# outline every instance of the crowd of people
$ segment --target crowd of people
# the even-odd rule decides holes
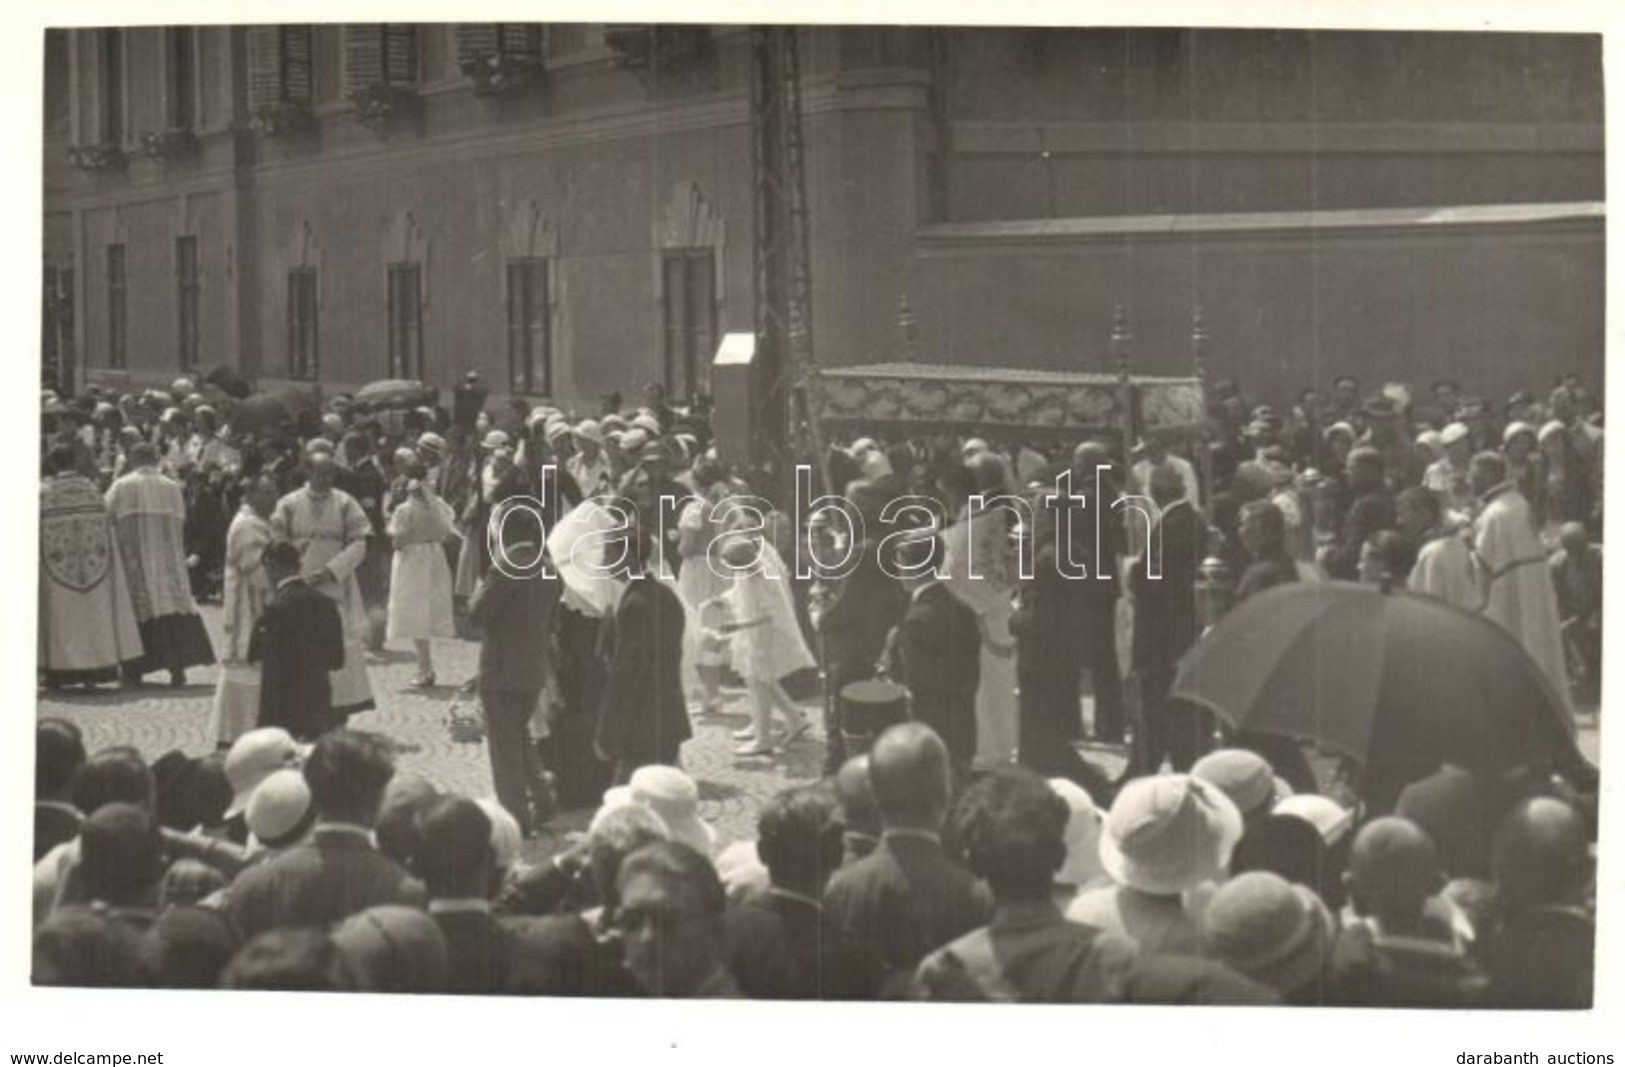
[[[70,722],[40,720],[35,863],[36,981],[51,983],[631,995],[1466,1006],[1590,1004],[1596,777],[1583,768],[1534,764],[1493,779],[1451,765],[1378,786],[1289,740],[1241,731],[1171,694],[1178,664],[1214,620],[1197,591],[1238,603],[1281,584],[1332,579],[1409,589],[1492,619],[1518,640],[1562,704],[1594,699],[1601,665],[1602,414],[1577,380],[1494,405],[1442,380],[1422,399],[1395,385],[1369,396],[1345,377],[1283,414],[1215,381],[1206,432],[1066,442],[947,436],[834,443],[824,469],[846,521],[797,522],[717,457],[704,398],[675,406],[654,386],[636,408],[611,395],[592,418],[516,399],[492,416],[473,381],[445,406],[379,411],[346,395],[245,432],[247,401],[196,389],[46,397],[41,522],[40,680],[48,688],[143,682],[217,660],[213,756],[145,759],[122,746],[87,757]],[[462,689],[480,705],[496,798],[449,797],[394,769],[388,741],[349,727],[349,717],[375,705],[366,667],[389,642],[412,644],[418,687],[437,687],[434,641],[476,633],[480,667]],[[694,725],[741,702],[750,722],[734,735],[743,761],[822,741],[824,780],[776,795],[758,815],[757,839],[718,851],[682,762]],[[598,809],[583,839],[537,866],[521,862],[522,845],[561,807]],[[1080,501],[1128,495],[1156,505],[1079,522]],[[834,554],[852,563],[831,580],[804,578],[788,561]],[[912,537],[878,536],[903,497],[922,502]],[[224,639],[213,648],[196,604],[221,596]],[[1059,559],[1101,561],[1089,581],[1069,580]],[[1101,748],[1125,755],[1122,773],[1107,774]],[[582,544],[602,553],[593,569],[576,566]],[[1046,493],[1064,473],[1077,497]],[[554,564],[516,574],[512,559]]]

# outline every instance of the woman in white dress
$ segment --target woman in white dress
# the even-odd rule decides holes
[[[709,545],[726,530],[719,504],[729,495],[730,487],[723,469],[715,462],[702,459],[692,470],[696,496],[685,504],[679,513],[677,552],[682,561],[676,582],[676,590],[687,611],[689,624],[685,629],[682,668],[685,690],[707,712],[714,711],[716,702],[698,669],[700,656],[699,639],[701,606],[728,590],[731,581],[708,555]]]
[[[773,714],[776,709],[786,720],[787,729],[779,744],[789,746],[809,728],[809,716],[795,704],[781,684],[782,678],[816,664],[796,618],[790,587],[791,573],[776,550],[762,538],[741,538],[731,543],[722,553],[723,560],[734,573],[731,587],[723,594],[733,620],[726,629],[733,633],[732,666],[745,682],[750,700],[751,725],[733,736],[743,744],[735,753],[742,756],[766,755],[774,752]]]
[[[418,661],[418,672],[410,684],[415,688],[432,687],[436,682],[431,649],[432,639],[455,637],[452,574],[442,545],[455,534],[455,515],[451,507],[428,487],[421,464],[413,464],[406,473],[409,479],[403,501],[389,514],[387,530],[395,545],[388,608],[387,639],[413,641]]]
[[[1017,747],[1017,715],[1015,642],[1009,628],[1019,576],[1018,558],[1009,536],[1012,520],[1010,505],[999,498],[1018,495],[1006,459],[994,453],[984,452],[972,457],[968,464],[975,480],[975,491],[985,498],[980,509],[968,505],[958,523],[946,531],[945,587],[976,613],[981,634],[980,677],[976,700],[977,736],[976,765],[992,768],[1014,761]]]
[[[220,653],[221,668],[214,700],[213,719],[217,748],[228,749],[237,737],[257,727],[260,690],[260,668],[247,660],[250,640],[271,591],[260,561],[264,550],[276,538],[268,519],[277,502],[276,484],[265,475],[244,479],[242,503],[227,532],[223,571],[223,643]]]

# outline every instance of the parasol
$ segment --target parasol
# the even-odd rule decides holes
[[[1170,696],[1205,705],[1238,729],[1292,738],[1349,757],[1366,769],[1368,780],[1419,770],[1423,775],[1444,762],[1491,774],[1546,760],[1569,767],[1578,756],[1567,706],[1537,664],[1512,635],[1492,621],[1433,597],[1344,582],[1280,585],[1238,605],[1184,657]]]
[[[293,428],[301,415],[314,410],[316,401],[309,396],[291,388],[280,388],[264,392],[256,393],[239,403],[231,413],[230,420],[233,431],[239,433],[259,434]]]
[[[420,380],[388,379],[371,382],[359,389],[354,395],[355,403],[364,409],[370,410],[389,409],[409,409],[425,405],[433,405],[435,393]]]

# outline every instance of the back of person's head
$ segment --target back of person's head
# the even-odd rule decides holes
[[[302,769],[321,819],[371,827],[376,821],[385,790],[394,772],[392,757],[383,742],[374,735],[339,728],[324,735],[316,743]]]
[[[259,934],[241,946],[231,958],[221,975],[220,986],[227,989],[291,992],[308,991],[341,991],[349,987],[340,957],[330,936],[322,930],[286,927],[273,929]]]
[[[781,791],[769,799],[759,813],[757,824],[757,852],[775,886],[816,896],[820,895],[826,881],[839,864],[843,845],[839,808],[834,789],[822,782]]]
[[[108,803],[120,802],[138,805],[151,813],[156,813],[156,785],[152,773],[138,751],[131,747],[119,746],[98,752],[82,765],[75,775],[72,790],[73,803],[82,812],[88,814]]]
[[[262,554],[262,565],[273,573],[280,574],[290,574],[297,573],[301,566],[301,554],[297,546],[287,541],[276,541],[268,545]]]
[[[1151,471],[1148,486],[1151,497],[1157,503],[1164,506],[1184,497],[1186,490],[1183,476],[1180,471],[1167,462],[1155,464]]]
[[[484,897],[488,891],[492,864],[491,821],[476,802],[463,796],[443,796],[428,801],[419,811],[417,817],[417,844],[413,867],[423,880],[431,898]]]
[[[212,988],[218,986],[221,974],[237,949],[240,940],[236,928],[220,909],[184,905],[165,909],[143,937],[143,949],[155,983],[165,988]]]
[[[1483,878],[1489,874],[1489,827],[1486,823],[1487,803],[1477,778],[1469,771],[1454,767],[1443,767],[1428,777],[1411,783],[1399,795],[1393,813],[1413,822],[1433,840],[1445,873],[1452,878]]]
[[[33,935],[32,981],[37,985],[52,986],[130,987],[146,984],[150,976],[142,952],[141,937],[131,926],[99,909],[86,906],[70,905],[55,909]]]
[[[89,815],[81,828],[79,875],[85,899],[115,905],[155,904],[157,884],[163,873],[161,836],[158,828],[146,811],[132,804],[117,802],[104,805]]]
[[[867,753],[849,758],[841,767],[834,778],[834,788],[841,811],[841,818],[846,835],[860,834],[877,840],[881,831],[879,811],[876,806],[870,775],[870,758]]]
[[[160,879],[158,901],[160,909],[198,904],[216,892],[225,888],[229,880],[219,869],[194,858],[184,857],[171,862]]]
[[[1056,873],[1066,859],[1065,835],[1070,812],[1067,804],[1044,779],[1028,769],[1013,767],[996,770],[975,780],[958,800],[953,816],[955,840],[963,852],[966,867],[986,881],[1000,900],[1038,900],[1050,897]]]
[[[712,863],[702,854],[688,845],[672,840],[661,840],[644,845],[627,855],[621,864],[617,879],[618,888],[623,891],[633,879],[641,875],[655,876],[681,891],[684,911],[691,916],[720,918],[727,908],[725,891]]]
[[[71,445],[64,443],[60,443],[51,446],[46,454],[46,468],[49,473],[55,474],[66,473],[75,469],[77,465],[77,459],[75,451]]]
[[[649,809],[637,804],[628,804],[605,811],[595,818],[588,833],[587,845],[589,869],[601,903],[612,910],[618,899],[618,878],[622,864],[627,856],[647,845],[670,839],[669,830],[659,816]]]
[[[427,805],[440,795],[434,786],[421,775],[409,772],[394,775],[386,786],[374,828],[374,836],[380,851],[408,869],[414,868],[419,842],[418,816]]]
[[[217,826],[221,823],[234,798],[234,790],[226,774],[223,755],[217,753],[200,758],[192,758],[177,750],[163,756],[152,767],[157,787],[157,814],[160,825],[182,832]]]
[[[36,728],[35,772],[35,800],[65,801],[70,798],[74,775],[87,760],[81,732],[77,726],[68,720],[54,717],[39,719]]]
[[[1335,883],[1341,871],[1328,871],[1328,852],[1324,841],[1311,824],[1294,816],[1269,814],[1255,821],[1247,829],[1232,855],[1231,874],[1236,875],[1251,871],[1263,871],[1275,874],[1292,883],[1310,887],[1325,897],[1328,882]]]
[[[1351,850],[1348,874],[1349,890],[1357,910],[1384,920],[1414,920],[1420,916],[1426,903],[1444,885],[1434,844],[1426,833],[1409,820],[1395,816],[1386,816],[1367,823],[1355,836]]]
[[[1591,834],[1583,816],[1565,801],[1549,797],[1536,797],[1518,803],[1501,821],[1494,836],[1492,862],[1499,899],[1509,912],[1552,904],[1575,904],[1582,900],[1593,871],[1589,853]]]
[[[928,726],[916,721],[891,726],[875,742],[870,758],[869,779],[883,827],[939,830],[949,801],[951,784],[948,752],[940,737]]]

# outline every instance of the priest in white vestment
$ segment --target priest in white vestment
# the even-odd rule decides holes
[[[360,504],[350,495],[334,487],[336,465],[331,453],[318,452],[306,455],[307,484],[281,498],[271,516],[271,526],[278,539],[291,541],[300,549],[303,579],[337,602],[344,625],[345,659],[343,666],[332,674],[332,711],[340,717],[375,707],[363,649],[367,618],[355,572],[364,559],[372,526]]]

